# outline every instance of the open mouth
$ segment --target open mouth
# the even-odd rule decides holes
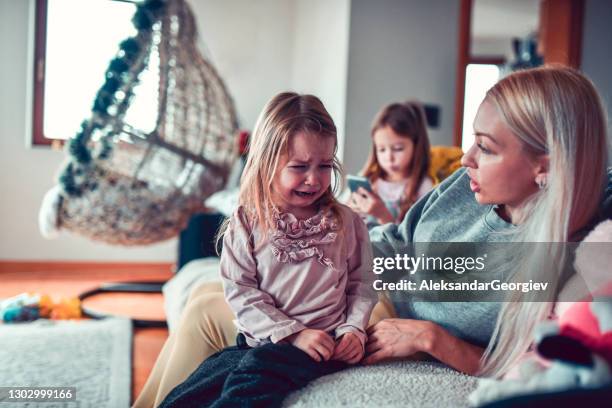
[[[470,182],[470,188],[472,191],[472,192],[476,193],[480,192],[480,187],[478,183],[472,178],[471,174],[468,173],[468,175]]]
[[[300,191],[294,190],[294,193],[298,196],[304,198],[309,198],[313,197],[318,193],[314,191],[310,192]]]

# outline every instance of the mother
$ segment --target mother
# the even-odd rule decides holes
[[[575,70],[561,67],[545,67],[515,73],[503,79],[490,89],[479,109],[474,125],[475,143],[463,158],[464,169],[457,172],[413,206],[400,225],[390,224],[371,230],[371,238],[376,256],[391,256],[402,251],[410,242],[467,241],[564,242],[578,239],[585,228],[596,219],[606,180],[606,119],[599,96],[591,82]],[[551,313],[554,302],[528,303],[516,299],[502,304],[490,303],[411,302],[409,297],[396,294],[388,301],[380,301],[372,314],[365,364],[389,358],[407,357],[417,352],[425,352],[452,367],[470,374],[498,375],[506,372],[528,347],[534,325]],[[206,358],[218,350],[234,342],[233,316],[224,300],[220,285],[208,283],[193,293],[183,314],[179,329],[167,340],[147,384],[134,406],[156,406]],[[520,265],[521,276],[545,276],[549,282],[559,273],[549,262],[548,270],[542,270],[535,254]]]

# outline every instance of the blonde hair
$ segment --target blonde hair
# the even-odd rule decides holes
[[[371,128],[371,138],[378,130],[388,126],[398,135],[409,139],[413,142],[414,148],[409,169],[410,181],[406,186],[400,205],[398,219],[402,220],[407,211],[416,202],[419,188],[424,180],[428,175],[430,160],[430,145],[426,125],[426,115],[423,107],[419,102],[408,101],[403,103],[393,103],[386,106],[376,115]],[[379,164],[376,153],[376,146],[372,142],[372,147],[367,161],[361,173],[372,182],[384,176],[384,171]]]
[[[607,146],[606,134],[607,120],[601,99],[591,81],[574,69],[560,66],[546,66],[517,72],[501,80],[488,91],[485,100],[494,105],[505,123],[522,142],[527,155],[548,155],[549,165],[546,187],[529,197],[520,210],[520,224],[513,240],[519,243],[538,243],[534,245],[519,245],[520,249],[515,255],[514,280],[521,281],[536,278],[550,283],[553,289],[548,298],[533,302],[526,301],[526,295],[514,295],[502,304],[493,335],[483,356],[481,374],[499,376],[509,370],[530,346],[536,324],[549,316],[561,286],[567,254],[562,243],[574,240],[578,232],[596,216],[606,180]]]
[[[300,132],[320,137],[333,138],[335,142],[333,164],[333,170],[336,182],[332,184],[315,204],[321,207],[328,207],[338,215],[340,224],[342,221],[340,217],[339,204],[334,195],[337,188],[342,181],[342,172],[340,163],[336,156],[337,148],[337,132],[333,120],[321,101],[316,96],[299,94],[292,92],[283,92],[272,98],[266,105],[258,117],[253,134],[249,141],[247,159],[240,182],[239,205],[243,207],[250,221],[261,229],[263,238],[267,232],[274,228],[274,214],[276,207],[272,199],[272,184],[278,170],[279,161],[283,155],[288,154],[289,139]],[[227,228],[227,222],[221,227],[218,237],[222,236]]]

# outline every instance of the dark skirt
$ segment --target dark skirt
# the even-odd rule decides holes
[[[322,376],[336,372],[346,367],[346,363],[337,361],[317,362],[299,348],[289,344],[268,344],[253,348],[247,346],[242,335],[238,335],[237,346],[229,347],[213,355],[206,360],[189,376],[187,380],[172,390],[159,407],[163,408],[178,407],[280,407],[284,398],[290,393],[303,387],[311,381]]]

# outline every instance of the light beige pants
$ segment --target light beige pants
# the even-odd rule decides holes
[[[208,357],[224,348],[235,344],[236,330],[233,322],[234,316],[224,297],[221,282],[212,282],[197,287],[190,295],[176,331],[169,336],[160,353],[149,377],[141,393],[134,404],[134,408],[144,408],[157,407],[172,389],[182,382]],[[395,317],[394,308],[387,298],[381,297],[372,312],[369,324],[374,324],[382,319]]]

